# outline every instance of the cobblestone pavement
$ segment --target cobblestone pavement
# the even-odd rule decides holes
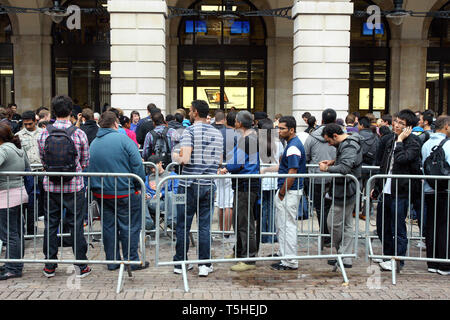
[[[378,266],[364,261],[364,245],[361,240],[359,259],[355,261],[352,269],[346,269],[350,281],[348,286],[343,286],[343,278],[339,272],[334,272],[324,259],[318,260],[300,260],[298,271],[279,272],[269,269],[271,261],[257,262],[257,270],[238,273],[229,270],[231,263],[218,263],[214,265],[214,271],[206,278],[199,278],[197,266],[187,274],[191,292],[185,293],[181,275],[174,274],[171,267],[154,267],[155,246],[147,247],[148,259],[152,264],[148,269],[134,272],[132,278],[125,277],[123,291],[119,294],[115,294],[118,278],[118,271],[107,271],[105,265],[92,265],[93,273],[84,279],[75,280],[73,266],[60,264],[55,277],[50,279],[44,277],[41,264],[26,264],[22,278],[0,282],[0,300],[55,299],[87,299],[91,300],[110,299],[195,299],[216,300],[225,299],[229,300],[296,299],[300,300],[313,299],[342,300],[347,299],[450,299],[450,282],[448,277],[427,273],[425,262],[408,262],[397,278],[397,285],[391,285],[391,272],[380,272]],[[215,256],[231,253],[231,244],[223,244],[215,239],[213,246]],[[162,241],[161,261],[171,261],[170,240],[166,238]],[[101,245],[97,243],[90,253],[90,258],[104,254]],[[273,251],[271,245],[264,244],[261,249],[261,257]],[[70,258],[70,248],[64,248],[64,257]],[[33,249],[32,241],[27,241],[28,252]],[[41,243],[37,240],[37,249],[41,252]],[[191,258],[195,256],[195,248],[192,248]],[[313,246],[310,253],[317,249]]]

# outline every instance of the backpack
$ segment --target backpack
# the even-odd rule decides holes
[[[49,135],[45,141],[44,150],[44,155],[43,159],[45,164],[44,167],[45,171],[50,172],[76,172],[76,160],[78,153],[74,142],[71,137],[77,129],[74,125],[66,129],[60,129],[50,125],[47,128]],[[49,179],[54,183],[60,183],[62,177],[58,176],[50,176]],[[66,183],[72,180],[75,176],[63,176],[63,183]]]
[[[165,167],[169,164],[171,163],[171,151],[167,135],[169,128],[165,127],[163,131],[160,133],[156,132],[155,130],[151,130],[150,133],[152,136],[152,143],[151,152],[147,152],[148,155],[156,155],[160,156],[163,160],[163,166]]]
[[[445,138],[440,144],[433,147],[430,155],[426,159],[424,163],[424,171],[425,175],[446,176],[450,176],[450,166],[447,162],[445,158],[445,153],[443,147],[446,142],[450,140],[450,138]],[[448,180],[426,179],[429,185],[434,189],[436,184],[438,192],[445,191],[448,187]]]
[[[375,165],[378,148],[378,141],[377,137],[373,134],[370,136],[372,137],[364,138],[361,136],[360,144],[362,149],[363,157],[363,163],[364,165],[368,165],[370,166]]]

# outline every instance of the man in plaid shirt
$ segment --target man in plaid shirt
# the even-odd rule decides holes
[[[146,159],[152,155],[153,143],[153,137],[151,133],[152,132],[148,132],[145,139],[143,150],[143,158]],[[162,113],[158,112],[153,115],[153,121],[155,126],[154,131],[157,133],[162,133],[166,127]],[[169,128],[167,132],[167,136],[170,149],[171,152],[174,147],[180,140],[180,136],[175,129]]]
[[[50,202],[44,201],[46,215],[44,217],[45,226],[43,251],[46,259],[57,259],[58,247],[58,241],[57,234],[62,213],[60,211],[63,207],[66,211],[65,212],[64,224],[70,228],[71,238],[77,240],[72,242],[72,247],[76,260],[87,260],[87,244],[84,235],[84,230],[83,221],[84,215],[82,211],[85,199],[84,190],[84,182],[83,177],[77,176],[70,181],[62,184],[53,183],[47,176],[44,179],[44,190],[48,193]],[[64,96],[58,96],[52,99],[52,108],[55,113],[57,120],[52,126],[59,129],[66,129],[71,127],[70,116],[72,112],[73,103],[70,97]],[[74,142],[77,151],[76,166],[76,172],[82,172],[89,164],[89,146],[86,134],[81,129],[76,129],[71,137]],[[44,129],[38,139],[40,157],[43,165],[45,166],[44,155],[44,149],[46,140],[49,136],[48,130]],[[57,264],[46,264],[43,271],[46,277],[54,277]],[[85,264],[78,264],[79,270],[78,277],[86,277],[91,271],[90,267]],[[61,197],[63,201],[61,205]]]

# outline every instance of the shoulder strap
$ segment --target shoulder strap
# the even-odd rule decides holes
[[[51,134],[52,133],[54,129],[53,125],[48,125],[46,128],[49,134]]]
[[[443,139],[439,145],[439,148],[443,148],[444,145],[448,140],[449,142],[450,138],[446,138],[444,139]]]

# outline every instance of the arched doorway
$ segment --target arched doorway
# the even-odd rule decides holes
[[[14,93],[14,78],[13,55],[13,46],[11,42],[12,31],[12,27],[11,22],[7,14],[1,14],[0,17],[0,104],[3,108],[7,106],[11,103],[14,103],[15,98]]]
[[[350,72],[349,108],[351,112],[357,111],[364,114],[369,112],[389,113],[389,103],[390,63],[390,52],[389,48],[390,32],[389,25],[386,19],[382,19],[381,29],[370,30],[367,25],[367,17],[359,18],[352,15],[351,22]],[[369,6],[375,4],[370,1],[362,0],[355,0],[354,5],[355,11],[365,11]]]
[[[65,20],[59,24],[54,23],[52,29],[53,44],[52,53],[53,81],[52,92],[53,96],[61,94],[69,95],[81,105],[86,105],[99,112],[103,104],[110,103],[111,95],[110,85],[111,81],[110,62],[110,32],[109,13],[103,14],[94,14],[82,13],[81,20],[81,30],[69,30],[66,26]],[[74,4],[84,8],[102,8],[107,4],[107,0],[70,0],[65,3],[65,7]]]
[[[262,17],[256,17],[221,19],[210,16],[203,17],[184,17],[179,24],[178,35],[179,40],[178,51],[178,87],[177,98],[178,106],[189,107],[192,100],[199,99],[207,101],[212,109],[228,109],[232,107],[254,111],[265,111],[267,107],[267,86],[266,82],[267,66],[266,28]],[[201,0],[192,4],[190,8],[206,11],[216,11],[223,10],[224,4],[223,0]],[[231,10],[236,11],[245,11],[256,10],[256,6],[245,0],[236,3]]]
[[[431,23],[428,34],[429,46],[427,54],[426,97],[425,106],[426,104],[426,109],[430,109],[434,111],[438,114],[450,114],[450,28],[450,24],[447,19],[443,19],[435,18]],[[450,11],[450,1],[439,10],[443,11]]]

